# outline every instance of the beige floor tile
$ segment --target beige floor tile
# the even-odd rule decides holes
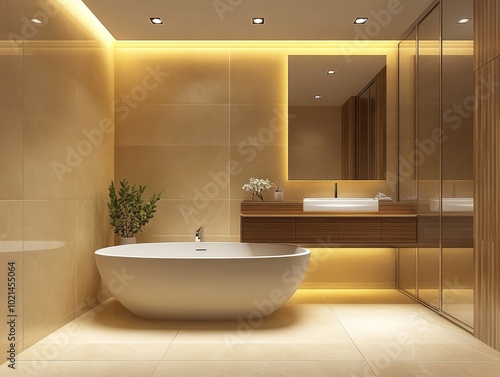
[[[298,289],[293,295],[278,311],[278,312],[290,310],[292,307],[295,312],[307,312],[332,313],[330,306],[326,302],[318,289]]]
[[[95,308],[79,317],[75,320],[42,340],[43,343],[65,344],[72,343],[153,343],[168,344],[173,340],[183,323],[182,321],[170,321],[143,319],[136,316],[127,310],[119,303],[114,299],[110,299],[103,305]]]
[[[459,344],[418,343],[406,344],[394,341],[389,343],[357,343],[356,345],[366,360],[380,360],[384,358],[388,358],[395,361],[500,361],[500,353],[484,344],[471,345]]]
[[[209,343],[192,344],[190,343],[175,343],[170,346],[163,359],[168,360],[186,361],[190,360],[195,361],[208,361],[212,360],[217,361],[259,361],[267,360],[271,361],[290,360],[298,361],[319,360],[364,360],[356,346],[352,343],[329,344],[327,343],[310,344],[304,343],[283,343],[241,344]]]
[[[378,304],[376,305],[385,304],[414,304],[414,301],[400,292],[394,289],[324,289],[319,291],[327,303],[332,304]]]
[[[15,371],[5,365],[0,366],[0,374],[3,377],[19,377],[23,376],[50,377],[108,377],[115,376],[138,377],[148,377],[152,376],[158,363],[157,361],[150,362],[126,361],[104,361],[100,362],[86,361],[54,361],[50,362],[42,361],[28,361],[24,362],[17,362]]]
[[[259,361],[247,362],[242,361],[236,362],[220,361],[198,362],[164,362],[160,364],[152,377],[168,377],[172,376],[193,377],[242,377],[246,376],[285,377],[346,377],[359,376],[366,377],[375,376],[365,362],[361,361],[324,361],[304,362],[298,361],[268,362],[257,362]]]
[[[397,341],[409,343],[452,343],[477,344],[477,339],[473,337],[470,333],[449,322],[436,321],[434,316],[424,316],[409,313],[405,314],[386,315],[374,313],[355,314],[351,313],[340,315],[337,312],[337,317],[355,343],[384,342],[390,342]]]
[[[124,375],[133,377],[192,376],[278,376],[417,377],[500,377],[500,354],[475,338],[471,334],[426,308],[416,304],[398,292],[387,290],[299,290],[289,303],[268,317],[251,321],[167,321],[143,319],[132,314],[113,298],[53,333],[18,356],[16,371],[9,370],[6,363],[0,367],[0,376],[82,376],[103,377]]]
[[[175,339],[175,343],[227,343],[231,344],[248,343],[346,343],[352,342],[345,330],[332,313],[303,312],[284,309],[268,317],[251,321],[227,321],[213,322],[201,321],[197,322],[187,321]]]
[[[500,362],[393,362],[385,360],[377,362],[370,362],[370,366],[375,373],[377,377],[451,377],[498,377],[500,374]]]
[[[19,355],[19,360],[26,361],[46,360],[75,361],[81,360],[86,361],[112,361],[129,360],[148,361],[161,360],[170,344],[152,343],[133,343],[129,344],[123,343],[85,343],[81,344],[71,343],[67,344],[45,343],[37,343]]]

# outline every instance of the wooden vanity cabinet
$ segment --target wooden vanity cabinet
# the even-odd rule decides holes
[[[348,247],[364,246],[369,247],[408,247],[417,243],[417,217],[410,213],[400,212],[390,213],[386,211],[382,213],[369,213],[352,215],[352,213],[324,213],[319,214],[302,211],[302,206],[292,202],[273,203],[262,203],[242,204],[240,242],[282,243],[302,245],[313,247],[331,247],[335,246]]]

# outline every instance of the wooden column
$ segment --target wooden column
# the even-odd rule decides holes
[[[474,122],[475,215],[474,234],[475,258],[475,319],[474,328],[475,334],[479,339],[500,351],[500,0],[474,0],[475,54],[475,89],[477,105]]]

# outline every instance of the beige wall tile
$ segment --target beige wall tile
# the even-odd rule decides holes
[[[172,241],[172,237],[181,236],[178,241],[185,240],[194,241],[195,231],[202,225],[204,230],[204,241],[214,241],[216,237],[225,237],[229,236],[229,208],[227,200],[209,200],[196,197],[194,200],[161,200],[158,205],[158,211],[154,218],[145,226],[143,231],[137,235],[139,241],[150,240],[160,240],[162,236],[168,236]]]
[[[24,86],[25,106],[24,129],[24,171],[25,197],[30,199],[45,198],[75,198],[76,184],[74,169],[80,161],[76,147],[76,83],[67,76],[37,57],[30,56],[25,58],[24,67],[25,82]]]
[[[117,146],[145,146],[152,145],[156,146],[177,145],[227,145],[229,138],[229,107],[225,104],[206,104],[201,105],[195,104],[180,105],[176,104],[148,104],[144,103],[131,111],[128,116],[121,120],[117,117],[115,142]]]
[[[395,269],[395,250],[390,248],[378,248],[374,249],[368,248],[325,248],[321,249],[312,249],[311,257],[307,272],[301,287],[312,288],[394,288],[396,272]]]
[[[111,103],[114,99],[114,69],[113,64],[114,62],[112,46],[91,38],[91,34],[85,32],[85,30],[81,30],[79,36],[79,41],[74,42],[78,52],[78,62],[76,78],[78,82],[105,98]]]
[[[53,200],[49,201],[28,201],[24,203],[24,298],[24,323],[25,337],[30,337],[75,312],[76,280],[76,254],[75,249],[76,227],[76,202],[69,200]]]
[[[287,55],[280,52],[271,52],[260,50],[257,53],[255,49],[233,49],[231,52],[231,104],[246,104],[273,103],[282,104],[287,103]]]
[[[87,206],[78,207],[74,199],[77,194],[77,167],[78,171],[78,195],[82,197],[103,198],[107,195],[107,186],[112,178],[114,145],[112,133],[91,156],[78,155],[84,129],[92,130],[97,120],[104,116],[112,117],[112,48],[85,37],[84,15],[76,20],[68,14],[62,3],[49,0],[26,0],[22,2],[10,1],[2,5],[0,15],[0,72],[2,84],[0,88],[0,125],[2,158],[10,162],[0,172],[6,185],[0,188],[0,199],[21,199],[17,201],[0,201],[0,263],[4,264],[11,258],[18,258],[18,276],[22,279],[19,309],[19,349],[29,346],[75,317],[79,297],[96,295],[97,288],[90,277],[86,280],[95,268],[85,252],[105,243],[103,239],[111,240],[105,200],[94,200]],[[30,17],[38,17],[44,20],[43,27],[28,22]],[[95,53],[84,61],[84,53],[90,49],[104,57],[98,60]],[[83,260],[78,259],[76,244],[77,229],[80,229],[78,244]],[[12,43],[10,37],[26,40],[21,44]],[[93,207],[101,216],[100,221],[92,211]],[[0,306],[4,307],[5,297],[0,296]],[[2,355],[6,351],[2,337]],[[55,171],[54,164],[63,169]],[[77,225],[77,218],[84,223]],[[94,227],[86,226],[92,221]],[[10,31],[18,35],[7,35]]]
[[[240,223],[241,221],[240,217],[241,213],[241,200],[237,199],[238,200],[230,200],[230,233],[232,237],[236,237],[231,241],[235,241],[239,242],[240,240],[240,233],[241,227]]]
[[[4,319],[0,323],[0,332],[2,335],[0,342],[2,360],[5,361],[4,355],[8,354],[11,348],[10,343],[15,344],[15,353],[18,354],[22,349],[22,340],[24,336],[24,319],[23,314],[24,288],[23,279],[24,281],[22,247],[22,241],[2,241],[0,243],[0,265],[2,269],[2,283],[5,287],[0,294],[0,316]],[[15,324],[12,329],[8,321],[14,318]],[[17,315],[17,317],[7,317],[10,315]],[[15,338],[9,339],[12,335]],[[5,207],[0,204],[0,208]],[[13,291],[9,291],[12,287]]]
[[[227,170],[229,152],[227,147],[211,146],[173,146],[169,147],[115,147],[115,180],[120,181],[125,178],[132,184],[148,186],[146,194],[164,191],[164,199],[178,199],[195,200],[199,197],[210,199],[227,199],[229,195],[229,185],[222,177]]]
[[[109,223],[109,218],[106,200],[96,200],[88,199],[86,200],[79,200],[77,209],[76,240],[77,268],[76,266],[77,290],[77,315],[81,314],[86,311],[94,307],[97,303],[97,298],[101,285],[101,280],[96,266],[94,253],[97,249],[113,245],[112,232]]]
[[[21,112],[13,112],[0,109],[0,133],[2,136],[0,139],[0,161],[9,162],[0,164],[0,177],[2,177],[0,187],[0,199],[22,199],[23,195],[23,125]]]
[[[170,48],[166,49],[142,49],[116,48],[115,53],[115,98],[120,101],[118,105],[120,110],[116,116],[124,115],[127,111],[141,103],[196,104],[223,104],[229,102],[229,58],[227,50],[209,49],[190,50]]]
[[[0,242],[13,241],[18,242],[22,242],[23,232],[23,201],[12,201],[0,200]]]
[[[19,40],[21,36],[22,21],[23,11],[23,2],[5,2],[0,13],[0,41],[6,41]]]
[[[287,146],[287,128],[288,110],[286,105],[280,104],[260,104],[231,104],[231,138],[230,142],[232,146],[263,145],[274,145]]]
[[[0,81],[3,83],[0,86],[0,109],[22,113],[23,107],[23,58],[21,49],[12,45],[10,41],[0,41]],[[1,19],[3,13],[0,16]]]
[[[77,84],[77,109],[76,113],[77,123],[77,141],[74,148],[80,156],[81,162],[76,166],[77,178],[77,190],[76,194],[78,198],[107,198],[109,182],[113,179],[114,157],[114,145],[113,140],[114,136],[112,118],[113,120],[113,113],[112,108],[106,99],[102,97],[80,84]]]
[[[15,330],[16,344],[17,351],[19,351],[23,337],[23,318],[21,314],[23,313],[23,268],[22,247],[23,221],[23,205],[22,201],[0,201],[0,265],[3,271],[2,278],[5,289],[0,290],[0,316],[6,320],[8,314],[17,314]],[[10,342],[7,337],[10,332],[10,328],[6,321],[1,321],[0,326],[0,333],[5,335],[0,338],[1,355],[3,356],[9,348]],[[8,293],[15,294],[14,301],[9,303],[13,305],[14,313],[9,313]],[[8,276],[8,262],[14,262],[13,270]],[[15,283],[14,292],[7,291],[9,287],[8,283]],[[14,281],[8,281],[7,278],[14,278]]]
[[[286,166],[284,148],[281,146],[265,146],[261,145],[253,146],[248,145],[237,147],[231,147],[231,160],[236,168],[232,170],[236,173],[232,175],[231,184],[231,199],[235,199],[250,200],[250,194],[241,188],[251,177],[258,178],[268,178],[271,182],[282,186],[286,186],[286,172],[283,167]],[[274,190],[270,190],[263,192],[264,200],[272,200],[274,197]]]

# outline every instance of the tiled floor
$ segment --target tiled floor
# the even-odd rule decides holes
[[[394,290],[299,290],[287,304],[268,318],[247,322],[230,321],[212,322],[147,320],[135,317],[114,300],[110,300],[103,306],[80,317],[19,355],[16,372],[11,370],[5,364],[0,367],[0,376],[51,376],[92,377],[131,376],[135,377],[192,376],[287,376],[404,377],[410,376],[427,377],[500,377],[500,354],[482,343],[465,331]]]

